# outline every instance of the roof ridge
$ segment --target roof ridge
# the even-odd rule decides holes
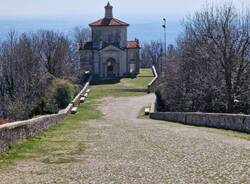
[[[129,24],[116,18],[104,18],[100,19],[96,21],[89,24],[91,26],[129,26]]]

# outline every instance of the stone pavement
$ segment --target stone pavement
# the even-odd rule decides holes
[[[59,164],[48,164],[42,163],[39,159],[18,161],[16,165],[7,170],[0,173],[1,183],[93,183],[132,183],[136,184],[143,183],[176,183],[181,184],[188,183],[250,183],[250,142],[242,139],[236,138],[206,130],[206,128],[201,128],[172,123],[137,118],[140,110],[145,106],[150,104],[153,98],[152,94],[140,97],[109,98],[103,99],[103,105],[99,108],[104,114],[103,119],[87,122],[89,127],[86,138],[86,148],[82,155],[78,155],[78,162]]]

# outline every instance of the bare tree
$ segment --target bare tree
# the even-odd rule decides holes
[[[158,41],[151,41],[150,43],[146,43],[142,46],[141,53],[141,59],[142,67],[152,67],[150,66],[154,65],[158,71],[160,71],[161,67],[161,63],[162,49],[162,42]]]
[[[56,78],[62,78],[70,80],[77,83],[80,73],[78,70],[78,61],[73,59],[72,54],[75,50],[67,37],[60,33],[55,33],[57,32],[43,30],[35,33],[23,34],[19,36],[13,31],[9,33],[9,38],[0,44],[0,107],[1,113],[7,116],[13,120],[26,119],[33,116],[42,104],[43,99],[45,95],[45,92],[52,80]]]
[[[8,40],[3,43],[1,49],[0,60],[2,64],[2,68],[1,83],[1,96],[3,109],[4,109],[10,118],[15,119],[24,119],[30,117],[32,109],[39,103],[39,97],[43,88],[42,87],[42,83],[44,76],[44,72],[41,67],[39,61],[34,53],[31,42],[33,41],[28,35],[22,34],[19,39],[16,39],[14,32],[11,32]]]
[[[67,37],[66,37],[61,33],[57,33],[53,31],[52,31],[43,30],[39,31],[33,35],[34,45],[35,51],[40,60],[45,63],[45,67],[46,67],[48,72],[54,76],[57,77],[62,77],[63,68],[68,61],[70,60],[69,56],[70,48],[70,42]]]
[[[79,27],[75,27],[73,32],[74,40],[75,43],[85,42],[89,41],[91,37],[91,33],[90,29],[86,28]]]
[[[200,12],[197,12],[194,17],[190,18],[186,21],[185,32],[178,42],[178,52],[176,52],[176,57],[180,61],[179,78],[176,83],[174,93],[180,96],[175,98],[180,101],[177,104],[181,103],[180,110],[193,111],[230,112],[242,112],[247,113],[249,110],[249,65],[250,59],[249,55],[250,49],[250,21],[249,10],[243,14],[238,13],[236,9],[231,5],[226,5],[219,8],[212,7]],[[165,94],[165,103],[169,98]],[[170,104],[166,105],[171,111]]]

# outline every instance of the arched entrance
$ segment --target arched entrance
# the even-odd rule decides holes
[[[116,62],[115,59],[111,58],[110,57],[107,61],[107,76],[108,78],[117,77],[118,73],[118,67]]]

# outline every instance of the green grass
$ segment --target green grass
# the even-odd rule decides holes
[[[150,105],[146,106],[145,106],[140,109],[139,114],[137,117],[139,119],[149,119],[150,118],[149,115],[145,115],[145,108],[150,108]]]
[[[13,145],[9,151],[0,155],[0,169],[9,168],[16,160],[25,159],[37,159],[46,164],[61,164],[74,162],[78,160],[77,155],[85,151],[85,141],[88,134],[88,130],[90,129],[85,122],[89,120],[101,118],[102,114],[97,109],[101,102],[101,98],[110,96],[111,97],[136,96],[143,95],[147,92],[147,84],[152,80],[153,76],[150,69],[142,69],[140,75],[136,78],[132,79],[128,78],[122,79],[119,83],[113,84],[102,84],[91,86],[91,92],[86,102],[80,105],[76,115],[69,115],[61,122],[52,128],[50,128],[40,135],[34,137],[23,141],[21,143]]]
[[[239,132],[230,130],[217,129],[213,128],[208,128],[200,127],[200,129],[204,130],[211,133],[220,134],[232,137],[234,137],[242,139],[249,141],[250,141],[250,134],[246,133]]]
[[[119,83],[113,84],[100,84],[92,87],[93,92],[95,92],[92,95],[93,98],[98,98],[106,96],[120,97],[125,96],[136,96],[145,94],[147,91],[147,86],[149,82],[154,78],[150,69],[142,69],[140,74],[139,74],[137,78],[132,79],[128,78],[122,79]]]

